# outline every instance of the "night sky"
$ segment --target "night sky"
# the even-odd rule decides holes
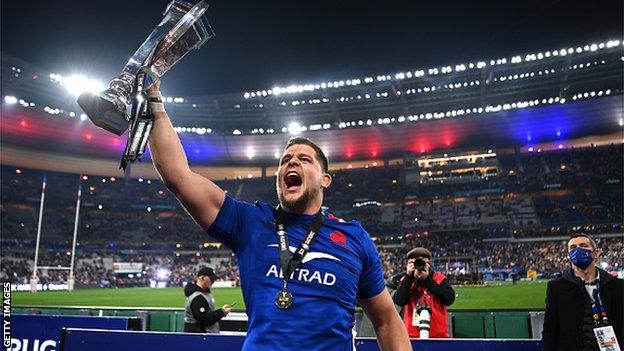
[[[490,1],[253,1],[219,0],[210,2],[208,17],[217,35],[201,49],[190,54],[165,76],[163,86],[172,95],[193,96],[263,89],[297,83],[312,83],[464,62],[567,47],[610,39],[620,39],[624,36],[622,16],[624,9],[622,0],[580,1],[508,1],[504,0]],[[44,69],[64,74],[81,73],[107,81],[119,72],[127,60],[162,18],[161,13],[168,3],[162,0],[102,1],[84,1],[68,0],[46,1],[1,0],[1,53],[22,59]]]

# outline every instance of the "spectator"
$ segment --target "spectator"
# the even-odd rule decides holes
[[[595,243],[590,237],[584,234],[579,234],[571,237],[567,245],[569,258],[572,264],[572,269],[566,271],[563,276],[549,282],[547,286],[546,309],[543,333],[544,350],[549,351],[571,351],[600,350],[594,334],[594,328],[606,326],[612,327],[620,345],[622,345],[623,321],[624,281],[612,276],[607,272],[595,266],[600,254]]]
[[[226,304],[221,309],[217,309],[215,300],[211,293],[210,289],[214,283],[218,278],[212,269],[208,267],[203,267],[198,271],[196,280],[186,285],[184,292],[187,297],[185,307],[185,332],[204,333],[219,333],[219,326],[218,322],[230,312],[231,308]]]

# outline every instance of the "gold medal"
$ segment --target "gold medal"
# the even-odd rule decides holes
[[[291,293],[286,289],[281,289],[276,296],[275,301],[276,306],[281,309],[287,309],[292,305],[293,301],[293,297]]]

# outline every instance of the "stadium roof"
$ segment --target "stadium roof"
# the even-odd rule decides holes
[[[208,16],[217,34],[205,47],[186,58],[167,77],[164,85],[172,96],[194,96],[267,89],[276,86],[346,79],[444,64],[475,61],[479,59],[526,53],[557,48],[561,45],[576,45],[623,37],[623,5],[621,1],[479,1],[469,2],[458,0],[440,2],[318,1],[310,2],[244,1],[211,1]],[[87,2],[75,0],[62,0],[53,2],[5,0],[1,3],[1,32],[2,52],[25,60],[37,66],[65,74],[82,73],[104,81],[117,74],[125,62],[160,19],[167,1],[140,0],[123,2]]]

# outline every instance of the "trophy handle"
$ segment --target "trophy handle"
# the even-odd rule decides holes
[[[147,66],[142,66],[139,70],[135,78],[135,83],[134,88],[135,94],[132,99],[131,115],[130,120],[130,129],[128,134],[128,138],[124,153],[121,160],[120,169],[126,170],[128,162],[133,163],[137,160],[140,160],[146,148],[154,121],[153,115],[149,109],[148,99],[146,93],[148,80],[150,77],[150,68]]]

